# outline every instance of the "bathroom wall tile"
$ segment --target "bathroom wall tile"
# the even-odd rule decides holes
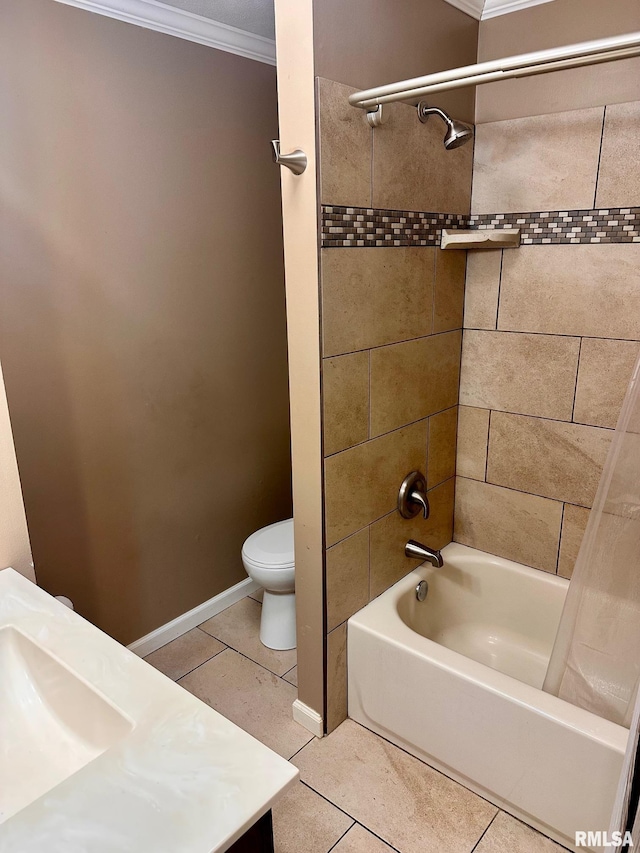
[[[498,328],[505,330],[594,337],[640,340],[640,290],[638,272],[640,261],[640,244],[533,246],[504,252],[500,297]]]
[[[456,473],[460,476],[483,481],[485,477],[490,413],[488,409],[473,408],[462,405],[458,408],[457,449]]]
[[[566,853],[566,849],[504,812],[499,812],[489,828],[475,849],[474,853],[517,853]]]
[[[426,461],[428,422],[425,420],[336,454],[325,461],[325,511],[327,548],[391,511],[396,506],[398,490],[405,476],[414,469],[425,471]]]
[[[321,193],[321,203],[329,204],[371,207],[371,178],[372,132],[362,113],[349,105],[347,97],[357,90],[324,78],[318,78],[319,158]]]
[[[573,337],[487,331],[464,330],[460,387],[460,402],[464,405],[571,421],[577,373],[580,338]]]
[[[394,853],[394,850],[363,827],[356,823],[346,834],[335,847],[332,853]]]
[[[408,539],[414,539],[434,549],[441,549],[451,541],[453,535],[454,479],[452,478],[429,491],[430,514],[429,519],[424,520],[421,515],[411,519],[404,519],[396,510],[370,526],[370,598],[374,598],[386,590],[418,565],[420,561],[407,558],[403,552]]]
[[[268,649],[259,640],[260,621],[262,609],[261,605],[248,596],[200,625],[201,629],[247,657],[265,667],[277,675],[282,675],[296,664],[296,650],[280,651]]]
[[[473,155],[473,146],[471,142],[455,150],[447,151],[443,144],[446,127],[440,119],[433,117],[425,124],[419,122],[415,108],[404,104],[392,104],[383,106],[387,116],[386,124],[374,130],[373,183],[373,206],[409,210],[465,214],[469,212]]]
[[[495,329],[497,324],[498,304],[502,258],[502,251],[494,250],[469,250],[467,254],[464,313],[464,328]]]
[[[327,630],[330,631],[346,620],[367,603],[369,590],[369,530],[366,528],[330,548],[326,551],[326,588]]]
[[[456,477],[456,492],[454,541],[527,565],[555,573],[558,550],[563,503],[461,477]]]
[[[282,676],[284,680],[297,687],[298,683],[298,678],[297,665],[290,670]]]
[[[595,207],[614,207],[638,206],[640,198],[640,137],[637,131],[640,120],[640,100],[634,102],[610,105],[606,107],[603,137]]]
[[[436,249],[434,306],[433,329],[435,333],[462,328],[465,290],[466,252],[462,251]]]
[[[376,436],[454,405],[458,402],[461,336],[461,331],[454,331],[376,349],[371,352],[370,372],[371,378],[371,435]]]
[[[588,109],[495,122],[479,125],[476,129],[472,206],[472,213],[543,211],[593,208],[602,128],[603,107]]]
[[[342,836],[355,823],[352,819],[301,782],[297,782],[273,807],[274,848],[279,853],[328,853]]]
[[[345,622],[330,632],[327,637],[327,716],[326,723],[327,733],[331,732],[347,718],[347,626]]]
[[[615,428],[621,408],[640,350],[640,344],[632,341],[593,339],[584,338],[582,342],[573,420],[580,423]]]
[[[327,456],[364,441],[368,438],[369,424],[369,351],[362,351],[347,355],[324,359],[322,380],[323,390],[323,424],[324,454]]]
[[[305,782],[356,819],[360,824],[403,853],[470,853],[498,810],[467,789],[385,740],[348,719],[330,736],[309,744],[294,759]]]
[[[310,733],[292,719],[291,706],[297,695],[296,688],[262,667],[231,649],[227,649],[181,679],[179,684],[267,746],[285,758],[291,758],[300,748],[314,738]]]
[[[199,629],[194,628],[147,656],[145,660],[161,672],[173,680],[176,680],[225,649],[226,646]]]
[[[432,326],[433,285],[435,264],[433,247],[404,247],[400,248],[385,248],[325,249],[321,251],[322,273],[322,312],[324,357],[331,356],[410,339],[430,334]]]
[[[596,491],[613,433],[606,429],[493,411],[491,416],[487,471],[487,482],[557,500],[590,507]]]
[[[430,489],[455,475],[456,457],[457,405],[430,417],[429,422],[427,477],[427,484]]]
[[[589,509],[565,503],[557,573],[566,578],[571,578],[575,563],[590,513]]]

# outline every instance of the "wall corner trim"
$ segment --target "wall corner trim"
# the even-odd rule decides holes
[[[483,20],[510,13],[515,12],[544,3],[553,2],[553,0],[485,0],[484,7],[481,18]]]
[[[127,648],[140,657],[145,657],[208,619],[216,615],[260,588],[256,582],[247,578],[208,600],[130,644]]]
[[[275,66],[276,62],[275,41],[154,0],[55,0],[62,3],[152,30]]]
[[[324,734],[324,728],[323,719],[321,715],[302,702],[297,698],[293,703],[293,719],[305,728],[317,738],[322,738]]]
[[[481,20],[484,4],[484,0],[446,0],[449,4],[459,9],[477,20]]]

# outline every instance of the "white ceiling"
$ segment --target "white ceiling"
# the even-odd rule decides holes
[[[465,12],[478,20],[483,20],[523,9],[532,6],[538,5],[542,3],[553,2],[553,0],[445,0],[451,5]]]
[[[166,4],[236,28],[266,38],[275,39],[274,0],[161,0]]]

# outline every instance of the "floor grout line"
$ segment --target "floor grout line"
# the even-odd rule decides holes
[[[469,853],[473,853],[477,848],[497,817],[501,810],[499,808],[496,813],[492,818],[488,825],[482,833],[478,840]]]

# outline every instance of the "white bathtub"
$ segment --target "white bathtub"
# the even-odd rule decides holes
[[[523,821],[572,849],[575,830],[607,830],[629,731],[542,691],[541,689],[568,585],[568,581],[455,543],[443,548],[444,568],[434,569],[425,563],[348,620],[349,716],[450,776]],[[416,601],[415,586],[424,578],[430,585],[425,602]]]

